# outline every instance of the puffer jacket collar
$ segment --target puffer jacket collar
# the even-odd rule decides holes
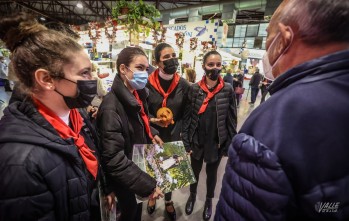
[[[276,92],[294,83],[298,83],[314,81],[329,78],[335,75],[348,73],[349,67],[349,50],[344,50],[329,55],[323,56],[319,58],[306,62],[295,67],[289,70],[275,79],[268,89],[271,95]]]
[[[114,80],[112,87],[111,86],[112,91],[119,100],[124,106],[126,110],[130,110],[130,112],[140,112],[141,108],[141,107],[134,96],[128,89],[124,84],[121,78],[120,79],[120,74],[117,74]],[[143,88],[145,89],[137,90],[139,96],[142,101],[145,101],[147,96],[149,93],[147,88]]]

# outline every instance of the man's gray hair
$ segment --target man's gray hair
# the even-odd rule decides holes
[[[286,25],[297,28],[299,37],[305,42],[309,44],[314,44],[336,42],[349,42],[349,0],[287,0],[283,3],[286,3],[285,7],[281,10],[277,20]]]

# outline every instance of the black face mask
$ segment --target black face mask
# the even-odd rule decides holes
[[[164,69],[165,74],[172,75],[175,73],[176,73],[177,69],[179,65],[178,60],[177,58],[170,58],[172,59],[164,60],[163,62],[164,66],[163,71]]]
[[[221,69],[209,69],[211,70],[205,69],[206,76],[210,79],[214,81],[218,79],[219,75],[220,75]]]
[[[79,80],[76,82],[70,80],[65,78],[62,78],[73,83],[77,84],[77,96],[75,97],[71,97],[65,96],[56,90],[55,91],[62,96],[66,104],[70,109],[79,108],[84,108],[91,104],[92,100],[93,100],[97,93],[97,80]]]

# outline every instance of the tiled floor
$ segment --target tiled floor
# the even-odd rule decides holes
[[[206,184],[205,186],[206,178],[205,169],[204,166],[200,175],[198,187],[198,194],[193,213],[189,217],[185,213],[185,206],[187,199],[189,195],[189,188],[187,187],[173,192],[173,199],[177,214],[177,221],[183,221],[190,220],[195,221],[202,220],[202,216],[203,210],[206,194]],[[247,117],[251,112],[255,108],[259,105],[260,99],[260,93],[254,106],[249,105],[248,102],[250,101],[249,96],[251,96],[246,89],[241,101],[240,106],[238,109],[238,131]],[[147,214],[146,209],[146,201],[143,205],[143,210],[142,221],[161,221],[168,220],[165,215],[164,210],[164,200],[160,199],[157,203],[157,208],[155,212],[151,216]],[[221,188],[221,183],[225,168],[227,158],[223,158],[220,165],[218,169],[218,178],[217,185],[215,191],[215,196],[213,199],[213,215],[218,200]],[[0,100],[7,102],[11,94],[12,93],[5,92],[3,87],[0,87]],[[248,92],[248,100],[245,99]],[[1,109],[0,110],[0,117],[2,116]],[[213,217],[210,219],[213,220]]]

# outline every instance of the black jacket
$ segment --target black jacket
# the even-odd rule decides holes
[[[258,72],[256,72],[256,74],[255,72],[251,78],[249,85],[252,87],[250,88],[259,88],[259,85],[262,79],[263,79],[263,75]]]
[[[234,86],[233,83],[234,85],[233,75],[231,73],[227,73],[223,78],[224,82],[226,82],[232,85],[233,86]]]
[[[181,140],[180,135],[182,128],[182,119],[184,114],[185,104],[185,95],[189,87],[189,83],[183,78],[180,78],[179,82],[176,88],[170,94],[167,99],[167,107],[173,112],[174,120],[174,125],[170,124],[167,128],[161,127],[157,125],[154,125],[154,129],[155,128],[159,131],[161,139],[165,142],[168,142]],[[148,82],[147,87],[149,90],[149,96],[147,100],[149,108],[149,115],[152,117],[156,117],[156,112],[157,114],[158,109],[162,107],[163,96]]]
[[[232,139],[236,133],[237,119],[235,95],[232,86],[229,84],[224,84],[224,87],[211,99],[215,99],[217,106],[217,120],[218,136],[219,148],[223,148],[221,152],[225,153]],[[183,127],[183,134],[182,136],[184,145],[187,151],[193,150],[194,156],[196,151],[194,144],[194,133],[197,132],[200,115],[198,115],[199,110],[207,94],[200,87],[197,82],[196,84],[191,85],[188,91],[188,95],[187,97],[188,101],[186,106]],[[216,156],[212,156],[213,159]],[[207,119],[208,121],[211,119]],[[199,141],[195,141],[197,143]]]
[[[118,74],[114,80],[111,90],[103,99],[102,103],[99,108],[97,116],[97,129],[100,137],[101,155],[101,161],[107,178],[111,183],[113,188],[117,188],[119,185],[130,190],[140,196],[145,197],[150,195],[156,186],[156,181],[146,173],[141,170],[132,160],[132,152],[134,144],[143,144],[151,142],[146,135],[143,122],[139,115],[141,108],[133,94],[127,89]],[[146,114],[148,111],[146,100],[148,95],[148,91],[146,88],[138,91],[139,96],[143,103]],[[157,130],[152,130],[153,135],[157,134]]]
[[[94,179],[88,172],[75,144],[73,139],[62,139],[53,127],[42,116],[34,106],[30,100],[20,102],[15,102],[5,109],[5,114],[0,123],[0,172],[1,176],[0,187],[0,220],[90,220],[90,201],[92,189],[95,185]],[[84,136],[85,140],[90,139],[84,130],[80,133]]]

